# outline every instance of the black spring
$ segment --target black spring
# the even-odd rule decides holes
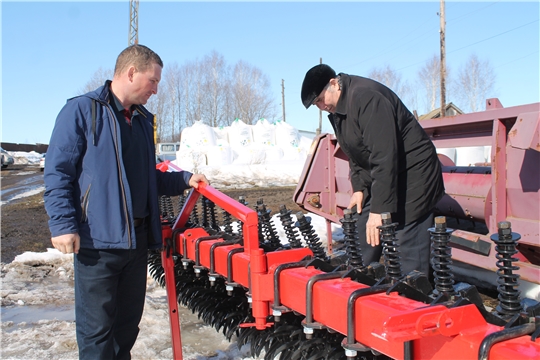
[[[292,211],[287,209],[285,205],[280,205],[280,213],[276,215],[279,217],[291,248],[301,248],[302,246],[301,239],[299,235],[294,226],[294,222],[291,215]]]
[[[196,226],[200,225],[200,222],[198,212],[198,207],[199,201],[197,201],[194,206],[192,211],[190,214],[190,220],[193,225]]]
[[[433,275],[434,275],[435,289],[433,293],[436,295],[441,294],[452,295],[455,293],[453,285],[454,285],[454,276],[450,267],[452,265],[451,254],[451,249],[449,245],[450,235],[453,230],[451,229],[447,229],[446,219],[443,215],[435,218],[435,227],[429,229],[431,237],[431,263],[434,270]]]
[[[178,213],[180,213],[184,206],[187,198],[185,194],[186,193],[183,193],[179,195],[178,200]]]
[[[379,227],[380,231],[380,241],[383,248],[383,255],[387,277],[392,283],[400,279],[402,276],[401,266],[399,253],[395,230],[397,223],[392,223],[391,214],[387,212],[381,214],[382,218],[382,225]]]
[[[231,214],[226,211],[227,210],[222,209],[223,226],[223,230],[228,234],[233,234],[232,219],[232,218]]]
[[[215,203],[209,199],[205,198],[204,201],[206,204],[207,220],[208,224],[208,228],[211,229],[218,231],[220,230],[219,224],[218,224],[216,216]]]
[[[313,252],[313,256],[324,261],[329,260],[327,255],[318,236],[315,232],[311,223],[311,218],[304,216],[303,212],[298,212],[296,215],[298,221],[294,225],[298,227],[306,242],[309,248]],[[327,240],[331,242],[331,239]]]
[[[169,196],[164,195],[160,197],[159,202],[160,213],[161,215],[162,221],[169,222],[174,222],[175,217],[174,212],[174,208],[171,197]]]
[[[266,208],[266,205],[262,202],[259,207],[259,223],[262,223],[262,228],[265,238],[269,245],[270,249],[277,249],[281,247],[281,243],[274,224],[271,218],[271,210]]]
[[[259,245],[263,245],[264,244],[266,239],[265,236],[264,227],[264,223],[262,218],[261,207],[263,204],[263,199],[258,199],[255,205],[255,211],[257,212],[258,220],[258,233]]]
[[[361,247],[360,247],[358,234],[357,227],[357,223],[353,213],[350,209],[344,209],[344,218],[340,219],[344,235],[344,240],[346,247],[346,252],[348,264],[351,267],[357,269],[363,269],[365,266],[363,262]]]
[[[203,197],[201,202],[202,208],[202,220],[201,225],[204,229],[208,229],[210,224],[209,225],[209,221],[208,202],[205,200],[207,199]]]
[[[238,234],[241,239],[243,239],[243,227],[244,223],[242,221],[238,220]],[[246,201],[244,196],[239,196],[239,203],[240,203],[246,206],[248,205],[247,201]]]
[[[497,312],[504,315],[513,315],[519,313],[522,309],[519,297],[521,292],[517,290],[519,275],[512,273],[520,268],[511,264],[519,260],[513,256],[517,253],[516,246],[517,242],[521,237],[520,235],[511,231],[511,223],[507,221],[498,222],[498,233],[491,236],[491,240],[497,244],[495,248],[497,253],[496,255],[497,261],[496,266],[498,267],[497,274],[499,276],[497,289],[499,294],[498,296],[499,304],[496,309]]]

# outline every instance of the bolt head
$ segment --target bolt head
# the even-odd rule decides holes
[[[350,209],[344,209],[343,213],[344,215],[348,215],[352,214],[352,210]]]
[[[387,212],[383,212],[381,215],[382,220],[391,220],[391,213]]]
[[[498,223],[498,228],[501,229],[511,229],[511,222],[507,221],[502,221]]]
[[[353,350],[345,349],[345,355],[348,357],[356,357],[357,355],[357,351]]]

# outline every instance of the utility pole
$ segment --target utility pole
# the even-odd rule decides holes
[[[446,97],[446,92],[445,86],[446,74],[445,35],[445,1],[441,0],[440,3],[440,89],[441,101],[440,118],[445,117]]]
[[[322,130],[322,110],[319,109],[319,125],[317,129],[316,130],[316,135],[320,135]],[[320,64],[322,64],[322,56],[320,59]]]
[[[282,78],[282,106],[283,118],[283,122],[286,122],[285,105],[284,86],[284,81]]]
[[[128,46],[138,44],[138,13],[139,1],[137,0],[130,0],[130,18],[128,36]]]

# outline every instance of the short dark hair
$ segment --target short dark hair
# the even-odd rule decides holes
[[[132,64],[138,71],[143,72],[147,70],[152,64],[156,64],[163,68],[163,63],[160,57],[152,50],[144,45],[136,44],[137,45],[132,45],[123,50],[119,55],[116,62],[114,75],[120,75],[129,68]]]

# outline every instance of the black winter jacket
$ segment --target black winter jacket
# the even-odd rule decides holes
[[[376,81],[358,76],[348,75],[341,73],[341,94],[334,114],[328,115],[338,142],[349,159],[353,191],[364,191],[365,197],[371,194],[371,213],[391,212],[393,220],[403,225],[413,222],[432,210],[444,194],[444,187],[441,168],[434,145],[416,119],[393,91]]]

